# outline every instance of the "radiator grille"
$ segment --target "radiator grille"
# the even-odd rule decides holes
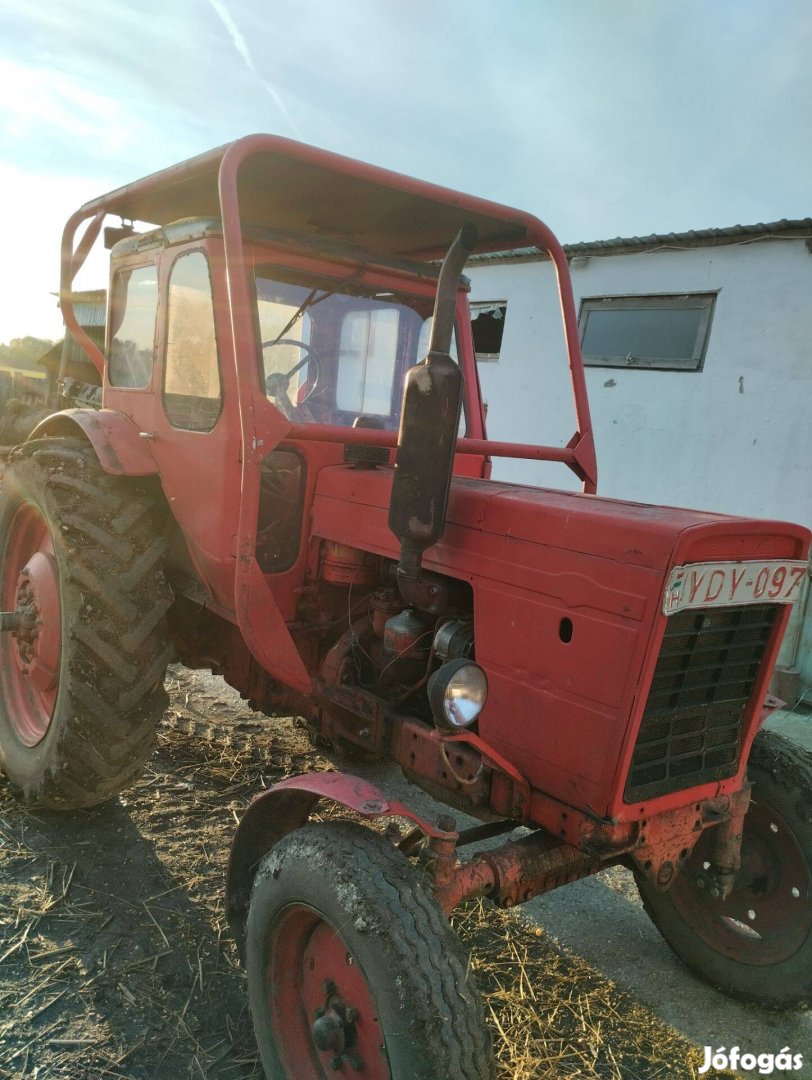
[[[639,801],[734,775],[738,768],[743,714],[755,683],[767,643],[778,613],[778,605],[754,605],[738,607],[690,610],[670,616],[649,693],[624,793],[626,802]]]

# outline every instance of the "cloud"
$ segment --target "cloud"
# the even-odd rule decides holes
[[[103,145],[111,152],[117,152],[132,139],[131,126],[123,123],[122,107],[113,97],[92,92],[61,72],[22,64],[0,57],[0,85],[14,88],[14,92],[5,94],[1,125],[8,137],[19,139],[33,135],[44,141],[54,132]]]
[[[222,22],[234,45],[249,71],[255,76],[270,96],[283,116],[294,135],[301,141],[304,137],[281,97],[275,88],[256,68],[246,41],[222,0],[208,0],[210,5]]]

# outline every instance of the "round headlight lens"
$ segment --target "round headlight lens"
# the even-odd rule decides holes
[[[447,730],[470,727],[476,720],[486,702],[488,690],[486,673],[477,665],[466,659],[458,658],[441,666],[429,679],[427,690],[432,712],[437,726]]]

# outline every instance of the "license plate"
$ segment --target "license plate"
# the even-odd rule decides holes
[[[758,603],[774,603],[791,604],[800,596],[802,584],[809,570],[809,563],[796,561],[747,561],[692,564],[674,567],[667,582],[663,605],[663,613],[668,616],[684,609],[734,606]]]

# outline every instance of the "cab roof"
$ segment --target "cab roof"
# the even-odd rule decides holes
[[[479,230],[478,251],[506,251],[529,244],[535,221],[526,213],[277,136],[252,134],[105,194],[81,207],[83,217],[101,210],[129,219],[162,226],[187,217],[226,217],[229,177],[235,175],[241,221],[276,229],[283,229],[318,240],[340,241],[389,255],[422,258],[439,258],[463,224],[472,220]]]

